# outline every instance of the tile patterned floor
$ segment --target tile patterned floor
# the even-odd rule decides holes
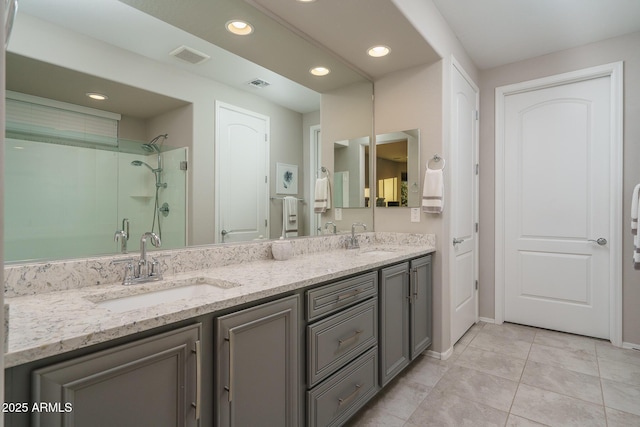
[[[348,425],[352,427],[379,426],[389,427],[462,426],[504,426],[508,427],[551,426],[567,426],[640,427],[640,351],[617,349],[605,341],[511,324],[496,325],[481,322],[470,329],[454,347],[454,354],[446,362],[422,355],[363,409]]]

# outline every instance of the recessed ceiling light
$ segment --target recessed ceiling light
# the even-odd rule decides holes
[[[90,92],[85,95],[94,100],[98,100],[100,101],[109,99],[108,98],[108,96],[100,93]]]
[[[297,0],[298,2],[303,3],[310,3],[316,1],[314,0]]]
[[[310,73],[315,76],[325,76],[329,74],[330,73],[330,69],[325,67],[319,66],[311,69],[310,68]]]
[[[370,48],[369,48],[367,52],[369,56],[374,57],[383,57],[389,54],[390,52],[390,48],[386,46],[382,45],[377,45],[379,46],[374,46]]]
[[[250,35],[253,31],[253,27],[248,23],[244,21],[240,20],[231,20],[226,23],[226,29],[230,32],[237,35]]]

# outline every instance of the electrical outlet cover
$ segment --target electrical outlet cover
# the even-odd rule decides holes
[[[416,222],[416,223],[420,222],[420,208],[411,208],[411,222]]]

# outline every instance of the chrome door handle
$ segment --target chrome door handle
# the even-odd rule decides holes
[[[453,245],[455,246],[457,244],[464,242],[464,239],[461,239],[453,238]]]
[[[589,242],[594,242],[601,246],[603,246],[607,244],[607,239],[603,238],[599,238],[596,240],[592,239],[588,239]]]

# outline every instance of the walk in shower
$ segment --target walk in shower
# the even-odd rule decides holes
[[[149,141],[136,141],[92,135],[78,135],[67,132],[55,134],[49,129],[33,123],[14,122],[8,112],[5,151],[5,260],[9,262],[82,257],[121,252],[121,243],[114,241],[114,232],[121,230],[125,219],[128,223],[129,249],[137,251],[139,238],[144,232],[151,231],[161,235],[162,249],[183,247],[186,243],[186,172],[187,148],[180,148],[164,143],[169,135],[163,134]]]

